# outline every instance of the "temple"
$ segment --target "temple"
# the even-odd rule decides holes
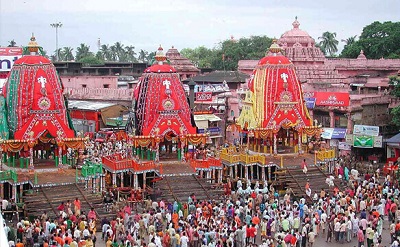
[[[186,147],[188,143],[195,145],[205,143],[207,134],[197,134],[197,130],[189,106],[186,94],[177,71],[168,62],[161,46],[156,53],[154,64],[144,71],[134,92],[133,107],[133,112],[127,131],[133,133],[134,144],[137,149],[138,154],[142,153],[143,149],[151,151],[153,156],[152,160],[159,161],[159,151],[161,150],[163,156],[170,156],[173,152],[173,150],[177,150],[178,159],[185,161]]]
[[[42,159],[48,159],[50,156],[55,157],[56,166],[65,164],[65,157],[67,148],[76,149],[84,149],[83,138],[76,138],[67,110],[66,103],[63,93],[63,88],[54,66],[48,59],[36,53],[41,49],[36,42],[35,37],[32,37],[28,45],[27,50],[31,54],[22,57],[16,61],[6,81],[2,91],[3,95],[0,98],[1,105],[0,109],[1,115],[2,139],[2,151],[6,152],[8,157],[12,157],[13,165],[16,158],[19,158],[21,168],[24,167],[25,159],[30,169],[34,169],[34,162],[38,162]]]
[[[166,56],[171,65],[176,71],[180,76],[180,78],[182,81],[188,78],[198,75],[201,71],[195,66],[193,64],[190,60],[182,56],[177,49],[173,46],[166,52]]]
[[[237,123],[248,133],[248,145],[253,146],[256,151],[267,152],[268,146],[270,154],[287,153],[302,153],[302,143],[307,143],[307,136],[316,136],[319,132],[319,127],[314,125],[306,107],[303,97],[302,89],[298,80],[293,63],[286,57],[281,54],[281,48],[275,42],[271,45],[268,55],[260,60],[252,74],[249,83],[249,90],[246,94],[246,98],[242,112],[238,119]],[[264,150],[260,150],[260,146],[264,146]]]

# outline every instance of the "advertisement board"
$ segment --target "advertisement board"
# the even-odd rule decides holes
[[[345,92],[316,92],[314,93],[316,100],[316,105],[319,106],[339,106],[337,107],[344,106],[349,106],[349,100],[350,102],[349,93]]]
[[[208,101],[212,101],[212,92],[197,92],[195,93],[196,99],[194,100],[204,102]]]
[[[379,126],[375,126],[361,125],[354,125],[353,132],[354,135],[358,135],[373,136],[379,136]]]
[[[305,98],[306,107],[309,109],[313,109],[315,108],[315,104],[316,100],[315,98]]]
[[[353,145],[353,135],[351,134],[346,134],[345,139],[347,144],[352,145]]]
[[[10,71],[13,65],[16,60],[22,57],[23,50],[21,49],[23,48],[15,47],[0,47],[0,72],[6,72]]]
[[[376,136],[378,137],[374,137],[374,147],[382,148],[383,147],[382,143],[383,145],[383,140],[382,136]]]
[[[345,142],[339,142],[338,148],[340,149],[338,150],[342,150],[351,151],[351,145]]]
[[[374,144],[374,138],[373,136],[357,135],[353,135],[353,145],[354,147],[363,148],[373,148]]]
[[[327,139],[331,139],[333,132],[334,129],[332,128],[322,128],[321,138]]]

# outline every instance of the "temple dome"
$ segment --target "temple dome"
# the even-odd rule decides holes
[[[300,24],[297,19],[297,16],[295,20],[292,24],[294,28],[290,30],[285,32],[278,41],[278,44],[285,47],[298,46],[300,45],[304,47],[313,46],[315,45],[315,40],[305,31],[304,31],[299,28]]]
[[[156,60],[152,63],[154,64],[146,69],[145,69],[144,73],[169,73],[176,72],[176,70],[169,64],[168,64],[166,55],[164,54],[163,49],[160,44],[160,46],[158,49],[154,58]]]
[[[51,61],[45,57],[41,56],[33,55],[27,55],[15,61],[14,65],[38,65],[51,64]]]

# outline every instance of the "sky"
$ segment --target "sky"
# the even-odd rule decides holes
[[[137,53],[141,49],[155,52],[160,45],[167,49],[173,46],[179,50],[186,48],[194,48],[200,46],[211,48],[215,47],[222,41],[228,39],[232,36],[236,39],[253,35],[262,35],[278,38],[286,31],[291,30],[295,15],[300,23],[300,29],[306,31],[316,40],[325,31],[336,32],[339,41],[348,37],[361,34],[363,27],[375,21],[399,21],[400,0],[336,0],[332,1],[318,0],[169,0],[62,0],[0,0],[0,46],[7,46],[9,41],[14,39],[19,46],[27,44],[33,32],[36,37],[36,41],[50,54],[56,49],[56,30],[49,24],[61,22],[63,26],[58,29],[58,47],[70,46],[75,49],[81,42],[90,45],[92,51],[97,52],[99,38],[101,44],[113,44],[118,41],[126,45],[135,45]],[[339,48],[345,45],[341,42]]]

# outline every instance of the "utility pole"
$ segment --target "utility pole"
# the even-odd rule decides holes
[[[58,47],[58,28],[61,28],[62,27],[62,23],[60,22],[55,22],[57,23],[53,23],[49,25],[53,28],[55,28],[56,32],[56,58],[57,62],[59,60]]]

